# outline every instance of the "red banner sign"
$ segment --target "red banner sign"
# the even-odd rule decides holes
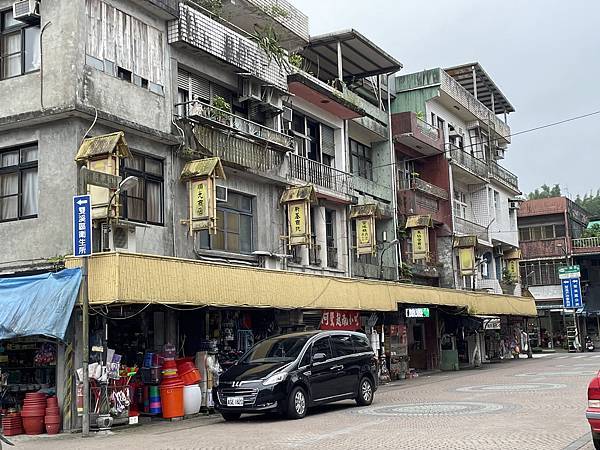
[[[338,310],[323,310],[320,326],[320,330],[339,330],[354,331],[361,328],[360,319],[360,314],[358,311]]]

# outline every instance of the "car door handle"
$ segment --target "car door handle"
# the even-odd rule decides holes
[[[345,367],[342,365],[334,365],[336,366],[332,366],[330,370],[341,370]]]

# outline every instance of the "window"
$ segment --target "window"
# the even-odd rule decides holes
[[[332,355],[329,336],[324,338],[320,339],[313,343],[312,352],[313,356],[318,353],[322,353],[326,355],[326,359],[331,359]]]
[[[39,44],[40,30],[39,25],[28,25],[14,19],[12,10],[8,10],[0,13],[0,79],[8,78],[22,75],[26,73],[38,70],[40,66],[40,48]]]
[[[200,246],[205,249],[218,250],[234,253],[251,253],[253,248],[253,216],[252,197],[229,191],[228,194],[228,202],[217,203],[217,231],[216,235],[209,235],[208,231],[204,231],[200,232]]]
[[[139,154],[133,154],[133,158],[129,158],[125,159],[121,171],[123,180],[129,176],[136,176],[138,180],[138,184],[122,194],[123,200],[123,217],[132,221],[140,222],[159,225],[163,225],[164,194],[163,161],[156,158]]]
[[[520,263],[520,269],[521,279],[524,285],[529,286],[558,285],[561,283],[558,274],[559,268],[564,267],[565,263],[562,261],[536,261],[534,262]]]
[[[351,337],[352,339],[354,348],[356,353],[372,352],[372,348],[368,339],[366,336],[360,336],[352,335]]]
[[[333,353],[334,357],[342,357],[352,355],[354,352],[353,346],[350,335],[332,335],[331,338],[331,343],[333,347]]]
[[[454,189],[454,210],[455,216],[461,218],[466,219],[467,215],[467,197],[465,193]]]
[[[553,224],[547,225],[533,226],[519,229],[519,237],[521,242],[530,241],[534,241],[548,239],[553,239],[558,238],[565,237],[565,228],[564,224]]]
[[[38,149],[36,145],[0,150],[0,221],[16,220],[36,217],[38,212]]]
[[[326,243],[327,249],[327,267],[334,268],[338,267],[338,257],[336,244],[335,231],[335,211],[330,210],[326,209],[325,212]]]
[[[353,174],[373,181],[372,166],[372,149],[354,140],[350,139],[351,159],[351,170]]]

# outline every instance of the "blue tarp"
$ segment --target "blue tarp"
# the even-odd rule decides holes
[[[80,268],[66,269],[56,273],[47,273],[30,276],[10,278],[0,278],[0,340],[26,336],[41,335],[64,340],[66,331],[77,297],[82,276]]]

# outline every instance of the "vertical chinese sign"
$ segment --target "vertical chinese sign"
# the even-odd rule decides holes
[[[420,261],[429,261],[430,257],[429,234],[429,228],[434,226],[430,215],[415,215],[407,217],[406,228],[411,230],[412,256],[413,262]]]
[[[286,236],[288,243],[288,248],[303,245],[311,245],[311,204],[316,202],[316,196],[313,185],[299,187],[289,188],[281,195],[280,203],[285,205],[287,209],[287,217],[288,235]]]
[[[210,234],[216,234],[217,229],[216,216],[216,178],[226,179],[219,157],[190,161],[185,165],[181,175],[182,181],[187,181],[189,194],[189,229],[191,235],[194,231],[208,230]]]
[[[463,236],[455,238],[454,247],[457,249],[459,262],[459,274],[462,276],[473,276],[475,273],[475,249],[478,243],[477,236]]]
[[[357,205],[352,207],[350,213],[349,219],[355,219],[355,232],[356,236],[355,247],[358,256],[366,254],[370,254],[372,255],[376,253],[376,220],[379,215],[379,212],[376,204],[366,204],[362,205]]]

